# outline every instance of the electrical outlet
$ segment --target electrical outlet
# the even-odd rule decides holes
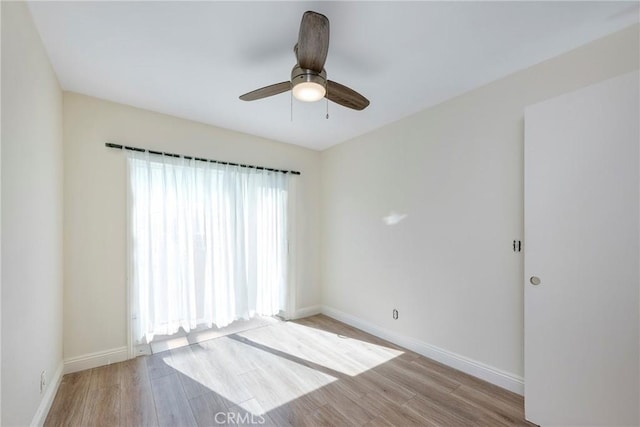
[[[40,393],[42,394],[44,391],[46,387],[46,371],[42,371],[41,373],[40,380]]]
[[[399,313],[397,309],[393,309],[393,319],[396,320],[398,319],[399,315]]]

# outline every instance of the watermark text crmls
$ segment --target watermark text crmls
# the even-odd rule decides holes
[[[266,421],[264,415],[255,415],[251,413],[247,412],[242,413],[234,412],[217,412],[214,416],[214,421],[218,424],[229,424],[260,425],[265,424]]]

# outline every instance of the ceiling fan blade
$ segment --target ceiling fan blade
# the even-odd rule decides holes
[[[299,66],[304,69],[308,69],[319,73],[323,70],[327,55],[329,46],[329,21],[327,17],[316,12],[308,11],[303,15],[300,27],[298,42],[295,49]]]
[[[370,104],[369,100],[357,92],[345,86],[333,81],[329,80],[327,82],[327,92],[325,97],[332,101],[345,107],[357,110],[363,110]]]
[[[287,81],[260,88],[242,95],[238,98],[244,101],[252,101],[268,97],[282,93],[287,91],[291,89],[292,85],[290,81]]]

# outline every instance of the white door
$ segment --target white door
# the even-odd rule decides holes
[[[525,114],[525,411],[528,420],[541,425],[640,425],[640,345],[639,178],[639,74],[634,72],[527,108]]]

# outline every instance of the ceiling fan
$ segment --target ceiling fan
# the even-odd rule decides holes
[[[329,21],[327,17],[317,12],[307,11],[303,15],[300,27],[298,41],[294,48],[297,61],[291,72],[291,80],[271,85],[243,94],[239,98],[245,101],[253,101],[282,93],[291,90],[296,99],[307,102],[317,101],[325,97],[329,100],[346,107],[356,110],[362,110],[369,105],[369,100],[357,92],[341,84],[327,79],[324,67],[329,47]]]

